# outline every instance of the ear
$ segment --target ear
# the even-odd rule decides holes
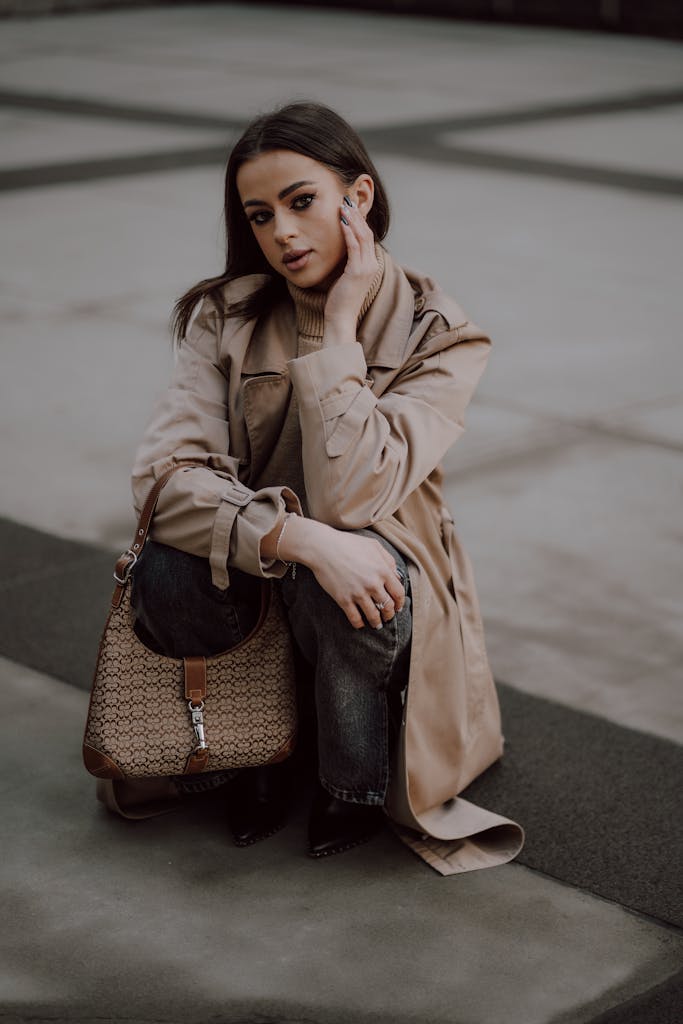
[[[362,173],[355,181],[349,190],[349,194],[357,206],[362,215],[366,218],[372,207],[374,199],[374,182],[370,174]]]

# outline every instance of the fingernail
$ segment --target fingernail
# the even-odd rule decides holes
[[[341,216],[341,221],[344,225],[349,226],[349,222],[342,214]]]
[[[380,624],[374,627],[377,630],[381,630],[383,627],[383,623],[380,622]]]
[[[348,206],[352,208],[354,204],[353,203],[349,197],[349,196],[345,195],[343,198],[344,203]]]

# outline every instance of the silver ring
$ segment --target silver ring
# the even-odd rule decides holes
[[[387,601],[381,602],[383,603],[374,602],[376,608],[381,611],[386,605]]]

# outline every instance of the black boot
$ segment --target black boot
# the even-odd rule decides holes
[[[309,819],[309,856],[317,858],[339,853],[368,841],[381,828],[384,818],[382,806],[360,804],[339,800],[319,785],[314,798]]]
[[[286,763],[244,769],[228,786],[228,822],[236,845],[241,847],[251,845],[276,833],[286,824],[291,796],[290,766]]]

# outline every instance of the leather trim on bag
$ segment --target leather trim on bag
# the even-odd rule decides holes
[[[205,657],[183,657],[184,671],[185,698],[194,704],[198,704],[205,699],[207,692],[206,661]]]
[[[120,780],[125,778],[124,774],[112,758],[93,747],[85,743],[83,745],[83,759],[86,769],[92,774],[99,778],[106,779]]]
[[[277,753],[272,756],[266,764],[270,765],[279,763],[287,759],[293,752],[296,746],[297,736],[295,732]]]
[[[195,774],[207,771],[209,759],[209,749],[193,751],[188,757],[184,769],[184,774]]]

